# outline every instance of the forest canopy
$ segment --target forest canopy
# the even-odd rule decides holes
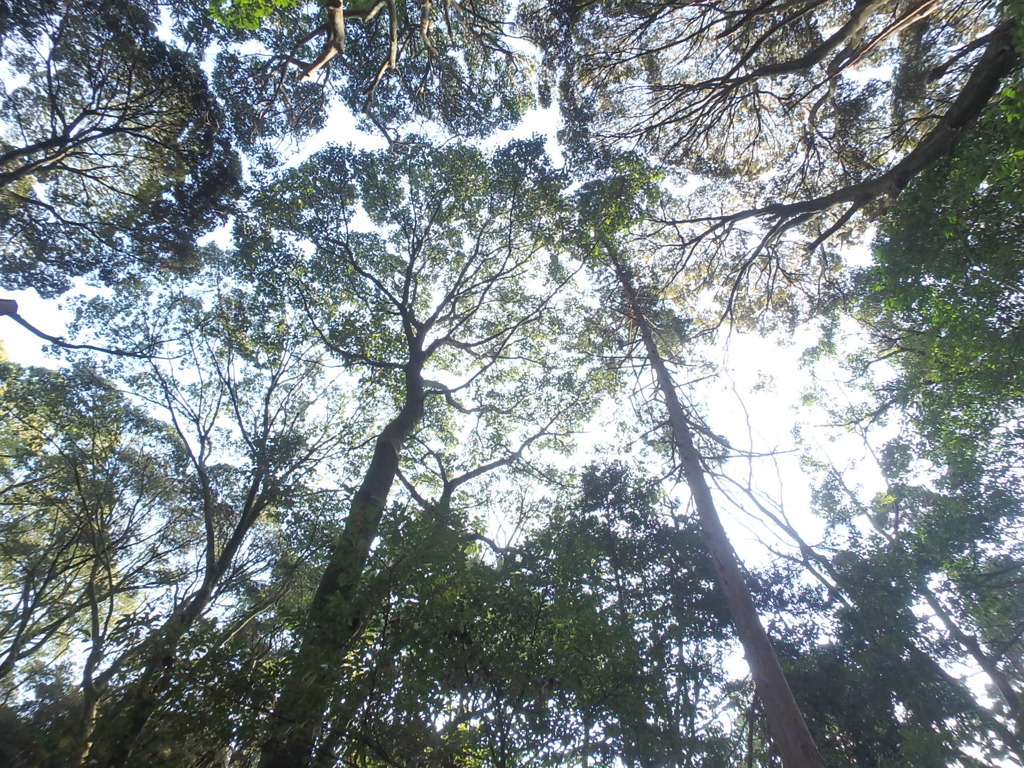
[[[0,582],[0,765],[115,768],[508,768],[550,766],[665,768],[982,767],[1024,763],[1024,206],[1024,3],[987,0],[758,0],[643,2],[552,0],[183,0],[0,1]]]

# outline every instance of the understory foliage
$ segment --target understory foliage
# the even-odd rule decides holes
[[[1024,83],[1024,7],[1015,0],[790,0],[699,2],[184,0],[0,1],[0,285],[19,299],[0,302],[0,427],[0,765],[114,768],[508,768],[556,766],[657,768],[979,766],[1024,763],[1024,372]],[[807,388],[795,436],[804,471],[774,473],[771,452],[794,436],[773,434],[767,452],[713,391],[726,376],[718,352],[735,332],[812,338],[803,373],[776,371],[781,388]],[[20,345],[30,332],[49,342],[48,356],[27,363]],[[58,338],[49,309],[59,300],[72,319]],[[869,265],[845,263],[852,245],[871,246]]]

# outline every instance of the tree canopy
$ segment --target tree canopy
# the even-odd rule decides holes
[[[94,272],[110,284],[142,268],[189,269],[195,265],[194,241],[223,218],[238,191],[239,167],[221,109],[195,59],[159,39],[154,10],[131,3],[95,2],[77,6],[22,7],[0,24],[0,45],[13,74],[5,79],[0,104],[0,221],[3,227],[2,254],[8,286],[34,289],[48,297],[69,289],[69,279]]]
[[[1024,762],[1024,647],[1021,370],[1024,217],[1024,6],[1017,2],[918,0],[675,2],[231,0],[173,3],[0,1],[0,265],[0,322],[48,341],[47,355],[30,361],[10,343],[0,357],[0,763],[19,767],[376,768],[982,766]],[[767,358],[757,385],[722,399],[732,375],[721,354],[742,333],[761,345],[804,344],[801,371]],[[754,405],[803,389],[789,432],[758,438]],[[56,330],[44,309],[58,300],[73,320]]]

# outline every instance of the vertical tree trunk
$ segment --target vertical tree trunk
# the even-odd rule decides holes
[[[640,304],[630,271],[609,243],[604,246],[616,274],[632,320],[639,330],[648,360],[655,374],[658,388],[668,410],[671,438],[680,458],[685,479],[692,495],[709,554],[720,586],[725,596],[736,631],[743,648],[770,731],[786,768],[825,768],[818,750],[802,717],[769,638],[760,621],[734,551],[722,525],[703,470],[686,410],[679,399],[669,371],[659,351],[650,326]]]
[[[377,436],[374,453],[361,485],[353,497],[346,524],[333,545],[330,559],[311,604],[299,652],[271,717],[269,736],[263,746],[259,768],[297,768],[310,765],[325,714],[340,677],[339,667],[346,648],[359,628],[358,592],[372,543],[376,537],[389,493],[396,477],[402,448],[422,417],[424,402],[422,373],[425,357],[421,350],[414,349],[406,369],[406,391],[402,410]]]
[[[754,768],[754,750],[755,740],[754,735],[755,725],[755,703],[756,699],[752,697],[752,700],[747,713],[747,731],[746,754],[746,768]]]
[[[96,585],[101,566],[98,553],[94,549],[94,557],[86,590],[90,614],[90,638],[92,646],[86,658],[82,675],[82,709],[78,739],[79,753],[76,761],[77,765],[85,765],[92,745],[97,718],[100,692],[97,688],[95,678],[95,669],[101,657],[104,636],[100,605],[100,599]]]
[[[100,687],[105,688],[110,679],[133,659],[142,658],[141,672],[114,707],[100,718],[94,718],[94,750],[90,744],[83,753],[82,764],[107,768],[127,768],[131,766],[133,751],[161,703],[161,694],[173,672],[175,655],[185,635],[204,614],[218,584],[230,566],[250,530],[271,500],[270,496],[258,491],[264,480],[261,473],[255,479],[234,531],[218,556],[211,548],[203,584],[181,604],[157,631],[136,648],[123,655],[105,671],[98,682]],[[204,515],[213,515],[214,498],[208,494],[204,506]]]
[[[123,696],[103,717],[98,719],[94,733],[95,747],[84,752],[82,764],[107,768],[126,768],[130,766],[133,753],[151,718],[161,705],[159,683],[170,675],[176,651],[183,637],[194,621],[189,619],[189,614],[173,614],[158,632],[142,645],[144,661],[141,672]],[[112,666],[104,676],[104,686],[112,673],[122,668],[123,664],[119,663]],[[204,607],[206,598],[198,598]]]

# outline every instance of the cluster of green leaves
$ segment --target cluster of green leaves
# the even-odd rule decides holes
[[[716,727],[701,728],[719,703],[713,686],[695,685],[694,674],[713,676],[726,633],[723,604],[707,591],[712,577],[692,522],[673,522],[653,483],[635,478],[621,465],[586,468],[578,492],[550,505],[521,543],[496,550],[471,528],[464,514],[441,508],[417,511],[397,508],[388,516],[370,584],[377,607],[346,663],[350,668],[331,720],[332,735],[347,760],[373,767],[395,759],[436,761],[470,765],[535,765],[587,759],[592,765],[613,765],[622,759],[640,765],[721,765],[726,746]]]
[[[298,0],[213,0],[210,5],[210,15],[217,21],[223,24],[245,30],[253,30],[258,29],[265,19],[278,8],[288,8],[296,5]]]
[[[1024,232],[1021,204],[1024,200],[1024,176],[1015,159],[1024,145],[1021,125],[994,108],[964,143],[956,156],[928,170],[906,193],[886,223],[876,246],[876,265],[858,275],[858,312],[878,343],[879,354],[889,357],[898,375],[880,387],[876,397],[883,406],[899,408],[916,436],[892,445],[885,455],[885,470],[893,478],[909,474],[914,461],[929,461],[942,470],[939,487],[953,493],[966,493],[979,523],[990,509],[989,525],[998,528],[1001,517],[1015,515],[1014,447],[1019,443],[1019,419],[1024,399],[1019,371],[1024,341],[1019,316],[1022,305],[1024,271],[1018,247]],[[967,539],[951,541],[958,549],[972,539],[984,540],[995,531],[963,531]]]
[[[1012,91],[974,126],[955,154],[927,170],[905,191],[883,223],[875,243],[875,263],[856,274],[848,290],[853,310],[872,343],[846,361],[869,397],[866,403],[841,416],[870,430],[880,422],[896,427],[877,453],[885,490],[869,499],[862,498],[854,480],[833,469],[818,495],[820,508],[831,518],[845,551],[833,559],[840,588],[849,593],[850,607],[843,612],[840,639],[831,652],[870,654],[871,662],[845,656],[861,680],[895,657],[920,670],[912,676],[917,687],[898,695],[903,711],[872,722],[889,734],[891,758],[909,764],[952,761],[964,744],[978,739],[993,758],[1020,759],[1020,745],[1007,734],[1020,726],[1020,634],[1024,620],[1018,605],[1016,580],[1022,566],[1019,523],[1021,511],[1020,421],[1024,406],[1021,387],[1021,287],[1024,269],[1020,251],[1024,176],[1018,159],[1024,139]],[[984,670],[997,704],[995,721],[941,667],[964,660]],[[936,628],[914,617],[914,609],[935,615]],[[871,375],[883,363],[890,373],[882,378]],[[809,712],[826,711],[819,702]]]
[[[188,540],[189,524],[181,495],[179,468],[181,458],[164,424],[135,407],[95,369],[83,363],[66,372],[21,367],[7,362],[0,364],[0,406],[3,416],[0,503],[2,606],[0,613],[0,681],[7,700],[45,667],[71,652],[85,657],[85,670],[70,688],[89,687],[104,657],[121,653],[138,642],[150,615],[145,600],[152,583],[183,576],[175,562]],[[70,723],[62,738],[33,736],[19,746],[14,739],[10,764],[30,764],[39,749],[67,757],[77,746],[79,712],[84,703],[59,686],[35,706],[50,706]]]
[[[225,128],[222,111],[195,57],[160,40],[154,11],[131,2],[90,2],[72,7],[59,3],[27,18],[15,15],[0,33],[5,58],[15,75],[0,92],[0,219],[5,235],[0,244],[6,288],[33,288],[45,297],[59,294],[70,288],[70,278],[92,273],[109,285],[154,268],[184,271],[196,268],[195,240],[223,219],[239,189],[240,165]]]
[[[261,1],[218,6],[220,14],[233,26],[215,31],[222,42],[212,78],[240,146],[265,163],[281,162],[281,150],[324,127],[334,103],[340,102],[370,130],[382,132],[391,140],[399,140],[411,122],[432,125],[457,136],[479,137],[514,126],[534,101],[533,64],[510,43],[505,24],[510,10],[505,0],[473,0],[464,3],[398,2],[355,3],[345,6],[343,50],[307,77],[302,76],[332,47],[328,5],[320,3],[273,3]]]

